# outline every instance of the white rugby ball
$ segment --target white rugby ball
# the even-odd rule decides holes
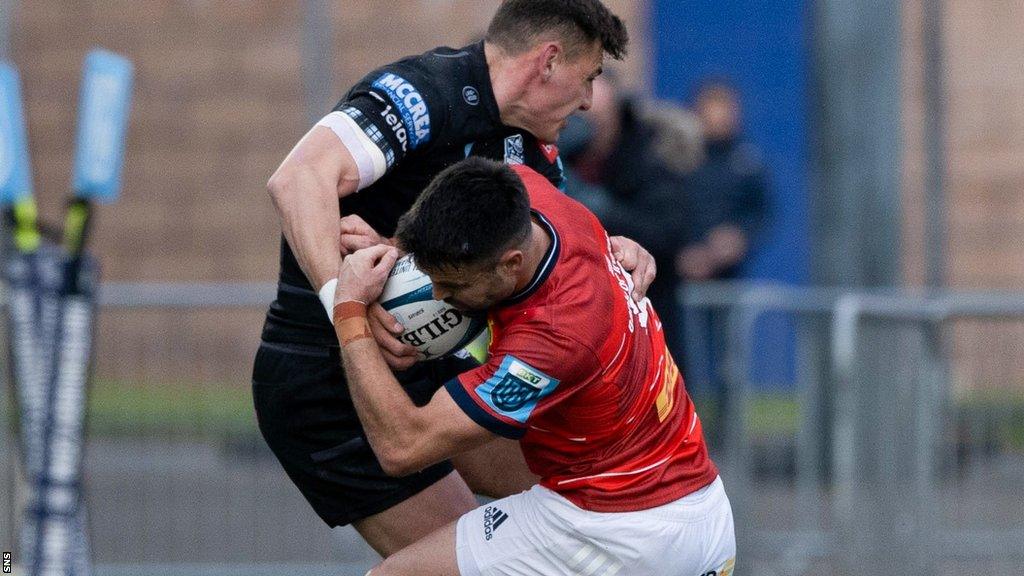
[[[486,322],[481,318],[466,315],[444,302],[433,299],[431,279],[414,265],[411,255],[406,255],[398,260],[391,271],[379,300],[385,310],[392,314],[406,329],[399,338],[416,348],[425,360],[436,359],[460,350],[482,333],[486,327]]]

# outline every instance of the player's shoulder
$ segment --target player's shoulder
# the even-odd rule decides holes
[[[574,242],[580,235],[595,241],[599,240],[603,229],[596,217],[587,207],[565,193],[552,182],[548,174],[538,172],[533,167],[523,165],[513,167],[522,180],[532,207],[538,213],[561,235]]]
[[[390,105],[407,120],[411,118],[417,122],[417,128],[429,128],[424,139],[448,145],[458,144],[460,153],[464,144],[493,133],[501,127],[500,116],[494,97],[482,42],[461,48],[440,47],[421,54],[404,58],[373,70],[354,86],[346,96],[347,101],[370,98],[376,101],[379,108]]]
[[[545,227],[549,228],[552,238],[551,258],[543,262],[547,269],[538,270],[539,283],[534,292],[509,313],[511,332],[526,335],[545,343],[538,348],[556,351],[560,354],[590,353],[599,348],[600,343],[607,334],[601,314],[612,305],[607,281],[599,281],[608,274],[596,240],[572,230],[572,214],[564,214],[553,222],[549,217],[551,210],[535,211]]]
[[[581,318],[565,316],[565,309],[547,304],[541,304],[522,314],[517,322],[509,326],[495,349],[499,354],[509,355],[527,361],[531,365],[561,379],[570,378],[586,372],[597,365],[597,355],[592,341],[579,325]]]
[[[475,105],[479,103],[481,88],[473,87],[482,67],[486,72],[486,66],[475,45],[462,48],[438,47],[420,54],[408,56],[377,68],[368,73],[354,88],[364,87],[392,89],[414,90],[423,94],[433,105],[447,105],[448,101],[464,101],[468,105]]]
[[[543,173],[539,171],[537,166],[521,163],[511,163],[510,168],[520,177],[527,192],[532,198],[537,195],[545,195],[560,192],[555,186]]]

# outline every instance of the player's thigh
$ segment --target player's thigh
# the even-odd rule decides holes
[[[602,513],[583,510],[548,489],[537,486],[528,491],[481,506],[459,519],[456,534],[456,550],[462,576],[575,576],[579,574],[646,576],[700,576],[714,570],[719,574],[730,574],[734,563],[735,541],[732,532],[732,520],[724,490],[719,481],[697,493],[660,507],[632,512]]]
[[[527,490],[539,482],[539,478],[529,470],[518,442],[510,439],[500,438],[475,449],[452,458],[454,466],[474,493],[495,498],[501,498]]]
[[[460,576],[456,551],[456,524],[452,522],[426,536],[415,543],[388,557],[379,565],[370,571],[369,576]]]
[[[736,549],[731,508],[720,479],[716,479],[712,484],[668,504],[639,511],[619,513],[592,513],[579,515],[574,521],[574,528],[596,548],[616,558],[629,568],[629,574],[637,576],[730,576],[735,562]]]
[[[707,526],[708,534],[708,560],[705,573],[713,571],[717,576],[732,576],[735,567],[737,550],[735,537],[734,520],[731,504],[722,489],[722,493],[724,501],[712,510]],[[717,479],[716,484],[721,487],[721,480]],[[712,489],[717,488],[713,484]]]
[[[455,521],[465,513],[477,507],[476,500],[458,473],[452,472],[439,481],[388,509],[351,523],[361,535],[382,557],[388,557],[425,537],[429,534]]]
[[[536,486],[531,490],[492,502],[476,509],[460,518],[456,531],[456,550],[461,576],[575,576],[579,574],[625,575],[623,563],[613,556],[605,553],[575,530],[576,514],[586,514],[549,490]]]
[[[257,354],[253,374],[253,393],[259,427],[267,443],[289,476],[317,513],[330,526],[346,525],[380,514],[432,487],[453,473],[450,462],[443,462],[406,477],[396,478],[385,473],[363,433],[361,424],[348,392],[337,351],[323,346],[300,345],[263,342]],[[426,403],[437,387],[436,380],[427,368],[421,367],[399,375],[404,389],[415,403]],[[462,495],[455,497],[451,512],[429,528],[441,526],[473,505],[466,503],[468,490],[463,486]],[[434,492],[448,494],[453,492],[439,487]],[[398,541],[405,542],[404,536],[399,535]]]

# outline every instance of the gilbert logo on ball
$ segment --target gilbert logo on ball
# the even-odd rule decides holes
[[[400,339],[416,348],[425,360],[440,358],[459,350],[475,339],[487,327],[484,319],[466,315],[444,302],[433,299],[430,277],[415,266],[411,255],[406,255],[397,261],[384,287],[380,300],[383,307],[406,328]]]

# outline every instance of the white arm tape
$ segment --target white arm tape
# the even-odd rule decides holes
[[[322,286],[318,292],[318,296],[327,314],[329,320],[333,323],[333,311],[335,294],[338,281],[337,278],[333,278]]]
[[[383,152],[350,116],[340,111],[335,111],[330,113],[318,122],[316,126],[323,126],[332,130],[349,152],[355,161],[359,174],[359,190],[367,187],[385,174],[386,170],[386,162]]]

